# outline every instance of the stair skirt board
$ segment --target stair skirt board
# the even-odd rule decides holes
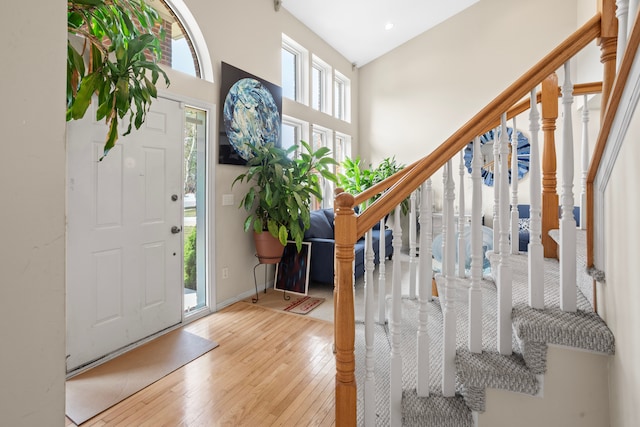
[[[438,297],[429,303],[430,369],[430,396],[424,399],[416,395],[416,334],[418,326],[418,300],[402,299],[402,314],[403,320],[401,340],[403,364],[403,426],[450,426],[461,427],[474,425],[474,412],[490,411],[487,416],[480,414],[476,416],[481,422],[495,411],[500,412],[503,408],[492,408],[487,405],[487,388],[491,390],[489,396],[494,396],[499,389],[533,396],[543,392],[538,378],[548,370],[548,344],[573,347],[603,354],[614,354],[614,338],[607,326],[593,310],[588,300],[578,291],[578,312],[566,314],[559,309],[559,282],[558,261],[545,258],[545,310],[535,310],[527,306],[527,254],[511,256],[513,271],[513,355],[501,357],[496,350],[496,286],[490,279],[483,280],[483,351],[480,355],[467,351],[468,310],[464,285],[459,285],[457,312],[456,396],[447,399],[441,396],[442,367],[442,311]],[[375,340],[375,357],[377,416],[377,425],[389,425],[389,390],[388,381],[390,344],[388,328],[376,325]],[[363,402],[365,349],[364,342],[364,325],[359,322],[356,326],[356,358],[359,406],[358,411],[358,424],[363,426]],[[586,394],[599,396],[598,389],[581,389]],[[514,393],[510,399],[532,399]],[[516,424],[484,424],[489,425],[521,425],[519,420]],[[546,379],[545,389],[553,379]],[[580,384],[579,378],[572,382]]]
[[[563,426],[598,427],[609,425],[608,381],[607,368],[609,361],[608,357],[600,353],[587,352],[549,344],[547,356],[547,373],[544,377],[543,395],[539,397],[526,396],[501,390],[486,389],[486,412],[477,414],[477,427],[491,427],[513,425],[520,427]]]

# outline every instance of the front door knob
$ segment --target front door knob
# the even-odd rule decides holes
[[[172,234],[175,234],[180,233],[181,229],[180,227],[176,226],[172,226],[171,230]]]

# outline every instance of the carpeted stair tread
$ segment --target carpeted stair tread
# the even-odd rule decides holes
[[[456,356],[456,365],[458,388],[465,401],[471,410],[481,412],[485,411],[485,391],[486,387],[534,395],[538,392],[539,386],[536,376],[527,367],[521,355],[514,353],[508,357],[495,352],[472,353],[466,349],[458,349]]]
[[[473,353],[466,349],[459,349],[456,354],[456,365],[458,381],[472,387],[487,387],[531,394],[536,394],[539,388],[535,375],[531,373],[526,365],[522,356],[516,353],[507,356],[494,352]]]
[[[438,426],[441,427],[459,427],[472,426],[473,422],[471,410],[460,396],[448,397],[444,397],[441,395],[431,395],[428,397],[418,397],[415,388],[411,390],[403,390],[403,410],[402,425],[408,427]]]
[[[613,334],[602,319],[596,314],[590,311],[578,310],[574,313],[564,312],[558,308],[553,307],[542,310],[537,310],[523,304],[519,304],[513,308],[512,317],[513,327],[518,338],[523,341],[535,341],[567,346],[609,354],[614,354],[615,348],[615,342]]]

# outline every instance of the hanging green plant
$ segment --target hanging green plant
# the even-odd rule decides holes
[[[108,130],[104,148],[105,156],[118,140],[118,123],[128,118],[128,125],[123,136],[130,133],[133,126],[137,129],[142,125],[153,99],[157,98],[156,84],[161,74],[167,86],[170,82],[166,74],[157,64],[162,56],[160,42],[164,37],[161,18],[156,10],[146,4],[144,0],[68,0],[68,34],[79,36],[79,44],[68,40],[67,63],[67,121],[83,118],[95,94],[97,98],[96,120],[105,120]]]

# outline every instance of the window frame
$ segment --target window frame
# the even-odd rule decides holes
[[[331,66],[314,54],[312,55],[311,76],[311,102],[310,106],[315,110],[331,115],[333,107],[332,103],[333,81],[333,70]],[[320,92],[318,95],[320,105],[318,106],[313,105],[315,85],[313,83],[313,69],[319,70],[321,79],[320,84]]]
[[[304,140],[305,142],[309,142],[309,123],[291,116],[283,115],[282,118],[282,124],[291,126],[295,129],[294,143],[300,146],[300,140]],[[297,158],[300,154],[300,150],[296,150],[294,154],[294,158]]]
[[[333,88],[334,92],[334,117],[347,122],[351,123],[351,84],[348,78],[337,70],[334,70],[334,84]],[[338,90],[338,85],[341,85],[342,90]],[[337,103],[340,102],[340,108],[337,108]],[[343,114],[340,114],[340,109],[342,110]]]
[[[335,159],[340,165],[347,157],[351,158],[352,144],[352,140],[351,136],[341,132],[336,131],[334,138],[334,148],[332,151],[334,160]],[[340,173],[340,166],[336,166],[334,169],[335,174]],[[339,152],[338,147],[340,145],[342,145],[342,148]]]
[[[331,151],[332,156],[335,157],[334,142],[334,137],[335,131],[329,128],[315,124],[312,124],[311,129],[311,146],[314,151],[318,150],[321,147],[328,147]],[[323,198],[320,204],[314,197],[312,204],[312,209],[331,208],[333,207],[333,197],[335,186],[332,182],[320,177],[320,180],[322,184],[322,190]],[[315,142],[315,134],[321,134],[323,143],[318,147]],[[335,172],[335,165],[330,165],[329,169],[333,172]]]
[[[298,102],[304,105],[309,105],[309,100],[308,96],[309,90],[309,51],[290,37],[283,33],[282,34],[282,43],[281,50],[285,50],[294,55],[295,59],[295,65],[296,69],[294,74],[295,78],[295,97],[294,101]],[[281,69],[281,80],[283,74]]]

